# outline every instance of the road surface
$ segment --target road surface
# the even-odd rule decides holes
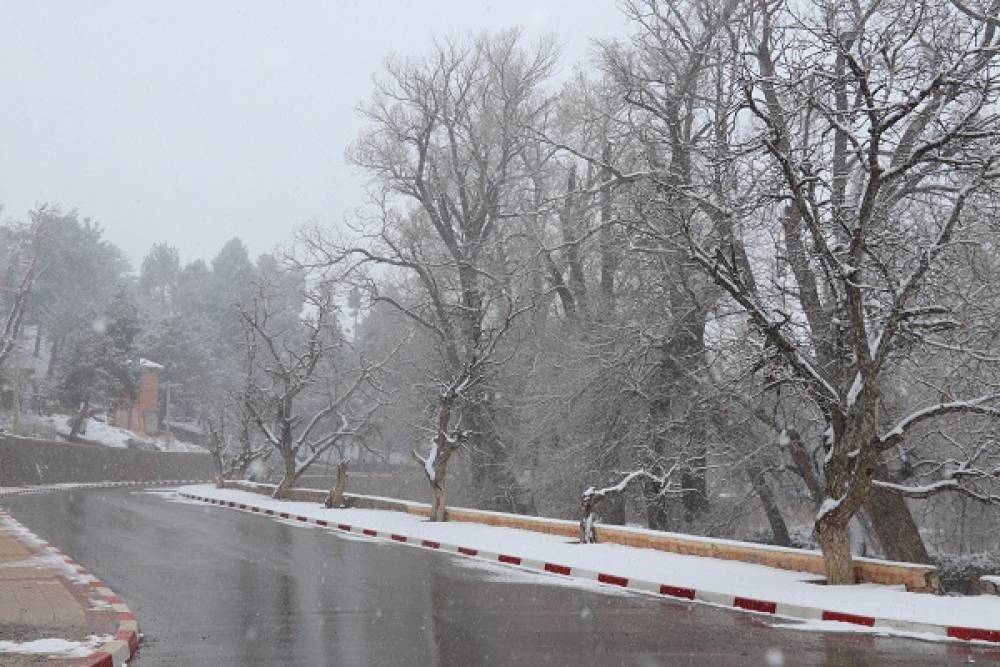
[[[169,501],[169,493],[123,490],[84,490],[15,497],[0,501],[18,520],[86,566],[120,595],[137,615],[144,638],[135,667],[318,665],[373,666],[408,665],[460,666],[485,665],[927,665],[1000,662],[1000,651],[868,635],[792,631],[773,619],[701,605],[566,585],[551,578],[396,544],[364,540],[261,516],[184,501]]]

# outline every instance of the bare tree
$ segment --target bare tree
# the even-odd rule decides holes
[[[649,170],[640,176],[617,173],[618,181],[649,180],[662,206],[685,203],[666,226],[650,224],[650,205],[635,218],[658,252],[682,251],[746,318],[745,324],[720,322],[723,331],[760,336],[762,353],[787,397],[797,395],[810,402],[825,425],[821,471],[823,494],[813,531],[824,552],[829,583],[854,582],[847,525],[870,500],[899,520],[913,520],[899,496],[920,497],[939,490],[961,491],[987,501],[991,495],[969,486],[996,479],[975,446],[958,447],[951,466],[937,467],[941,480],[916,486],[887,481],[889,457],[926,424],[971,415],[1000,416],[992,370],[977,364],[977,379],[943,387],[924,375],[922,381],[939,389],[938,397],[897,418],[886,414],[886,382],[941,343],[940,331],[970,324],[965,304],[976,303],[982,286],[961,278],[960,248],[980,244],[996,171],[996,24],[939,3],[819,3],[806,7],[782,1],[749,6],[722,34],[736,58],[689,71],[701,85],[695,91],[683,80],[626,76],[647,62],[618,59],[620,70],[635,90],[634,104],[664,140],[651,142]],[[634,16],[665,56],[677,49],[706,54],[712,50],[689,48],[726,16],[705,2],[634,3]],[[916,535],[915,525],[904,533],[882,530],[882,544]],[[728,183],[753,184],[743,198]],[[960,346],[951,355],[977,354],[976,348]],[[712,100],[697,91],[721,90]]]
[[[673,478],[678,468],[676,462],[670,469],[662,471],[658,474],[651,472],[648,467],[640,468],[621,475],[617,482],[609,486],[600,488],[589,487],[583,492],[581,500],[580,543],[597,543],[597,537],[594,525],[596,508],[603,502],[624,493],[632,484],[642,481],[656,488],[658,494],[665,496],[672,494],[678,494],[682,491]]]
[[[338,359],[346,346],[342,335],[336,328],[336,308],[332,291],[327,285],[306,291],[308,313],[300,318],[291,329],[275,327],[266,289],[261,287],[249,308],[243,309],[241,315],[254,358],[253,386],[244,401],[244,406],[267,443],[281,456],[284,471],[273,496],[281,497],[308,468],[345,440],[357,439],[378,406],[377,402],[362,407],[357,400],[363,387],[373,385],[374,367],[357,360],[360,368],[347,370],[347,359]]]
[[[500,345],[516,317],[531,306],[513,276],[522,269],[512,255],[513,219],[518,216],[519,184],[527,180],[518,159],[525,141],[523,130],[547,107],[539,88],[551,72],[556,53],[549,43],[526,49],[516,31],[438,43],[425,60],[389,59],[371,102],[362,110],[370,126],[350,151],[350,159],[376,177],[376,215],[360,239],[331,243],[314,238],[310,245],[328,265],[342,262],[393,269],[410,281],[413,298],[407,301],[372,289],[373,301],[394,305],[435,342],[440,357],[429,371],[434,378],[437,414],[428,454],[416,454],[431,484],[435,520],[445,519],[446,492],[445,477],[450,456],[463,444],[482,479],[492,481],[497,506],[518,511],[528,509],[508,464],[509,452],[496,430],[488,378],[511,354]]]
[[[39,236],[44,232],[43,225],[46,207],[43,206],[30,212],[30,223],[7,228],[5,231],[11,244],[7,251],[5,272],[13,284],[6,288],[7,314],[3,321],[3,328],[0,332],[0,369],[14,350],[20,335],[25,313],[28,306],[39,269]]]

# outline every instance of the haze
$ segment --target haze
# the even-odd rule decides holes
[[[484,3],[455,0],[426,0],[418,2],[40,2],[7,4],[0,28],[0,91],[0,197],[4,217],[23,218],[29,208],[45,201],[99,220],[109,240],[122,247],[136,267],[152,243],[165,240],[179,247],[184,261],[212,256],[227,239],[238,234],[256,254],[287,240],[293,227],[312,220],[334,224],[361,201],[363,180],[344,160],[344,150],[362,126],[355,109],[371,91],[371,79],[387,54],[424,52],[431,37],[464,31],[522,26],[530,36],[553,32],[562,45],[565,70],[587,58],[592,37],[621,35],[625,20],[612,1],[524,0]]]

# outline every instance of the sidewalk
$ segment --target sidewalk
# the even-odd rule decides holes
[[[317,503],[280,501],[254,493],[205,485],[180,488],[180,496],[356,535],[506,564],[567,579],[571,578],[651,594],[806,621],[802,629],[848,630],[891,634],[937,640],[962,640],[1000,644],[1000,596],[956,597],[907,592],[899,587],[870,584],[843,586],[816,585],[814,575],[747,563],[610,544],[580,545],[561,536],[462,522],[432,523],[409,513],[366,509],[325,509]]]
[[[138,641],[137,625],[131,612],[111,591],[79,565],[40,539],[4,511],[0,509],[0,664],[10,667],[33,665],[91,666],[110,667],[121,665],[134,653]]]

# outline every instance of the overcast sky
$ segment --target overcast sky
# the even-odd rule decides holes
[[[180,1],[56,1],[5,2],[0,25],[0,193],[4,217],[24,218],[28,209],[40,202],[58,203],[101,222],[109,239],[124,249],[136,266],[151,244],[164,239],[180,248],[183,261],[212,256],[226,240],[238,234],[256,255],[288,239],[293,228],[312,219],[333,225],[361,201],[363,177],[345,164],[344,150],[361,128],[355,107],[370,94],[372,76],[388,53],[420,53],[433,35],[521,26],[532,36],[553,32],[563,46],[563,67],[587,59],[593,37],[622,36],[627,27],[613,0],[503,0],[495,3],[472,0]]]

